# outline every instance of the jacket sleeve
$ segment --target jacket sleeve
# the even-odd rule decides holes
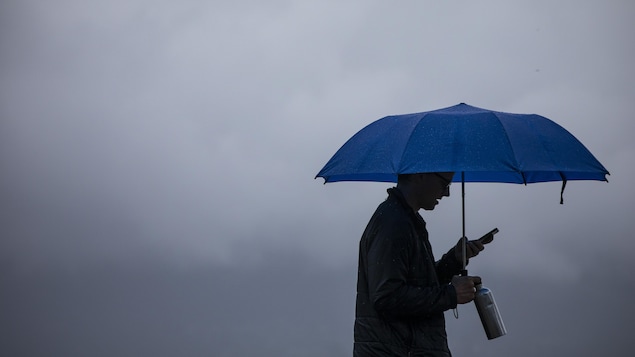
[[[462,268],[462,263],[456,259],[455,248],[453,247],[445,254],[444,254],[440,260],[436,262],[436,268],[437,276],[439,280],[440,284],[449,284],[453,276],[457,275],[461,272]]]
[[[375,233],[374,238],[367,248],[368,280],[368,287],[371,301],[375,309],[386,317],[410,317],[423,316],[444,311],[456,307],[456,293],[453,286],[446,284],[438,286],[425,286],[431,282],[422,281],[416,282],[408,281],[408,275],[410,251],[413,247],[412,230],[408,224],[391,224],[378,229]]]

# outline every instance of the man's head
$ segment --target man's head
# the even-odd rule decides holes
[[[411,207],[416,211],[420,209],[433,210],[443,196],[449,196],[449,187],[454,175],[454,172],[439,172],[437,173],[427,173],[403,174],[398,176],[398,182],[397,186],[403,194]]]

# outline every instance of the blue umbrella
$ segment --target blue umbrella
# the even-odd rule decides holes
[[[358,181],[396,182],[399,174],[434,172],[455,172],[454,181],[462,182],[463,198],[463,236],[465,237],[464,182],[497,182],[526,184],[540,182],[563,181],[562,192],[568,180],[588,180],[607,181],[606,177],[609,173],[581,142],[561,126],[546,118],[535,114],[517,114],[494,111],[475,107],[462,103],[451,107],[420,113],[388,116],[371,123],[353,136],[337,151],[316,176],[324,178],[325,182]]]
[[[358,181],[396,182],[398,174],[430,172],[461,172],[465,182],[486,182],[527,183],[554,181],[581,180],[594,180],[605,181],[608,172],[592,154],[568,131],[547,118],[533,114],[514,114],[477,108],[463,103],[452,107],[426,112],[385,117],[370,124],[353,136],[341,147],[316,176],[324,178],[325,182]],[[461,175],[456,175],[454,181],[461,181]]]

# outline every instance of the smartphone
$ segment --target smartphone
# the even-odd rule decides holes
[[[480,238],[477,240],[481,241],[482,244],[486,244],[490,243],[493,239],[494,234],[498,233],[499,232],[498,228],[494,228],[494,229],[484,235]]]

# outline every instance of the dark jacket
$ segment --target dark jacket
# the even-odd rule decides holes
[[[435,263],[424,220],[410,208],[399,190],[391,187],[387,200],[379,206],[367,225],[360,242],[355,326],[354,331],[354,356],[451,356],[447,343],[444,312],[457,306],[456,291],[449,283],[452,277],[461,271],[461,263],[456,260],[453,248]]]

